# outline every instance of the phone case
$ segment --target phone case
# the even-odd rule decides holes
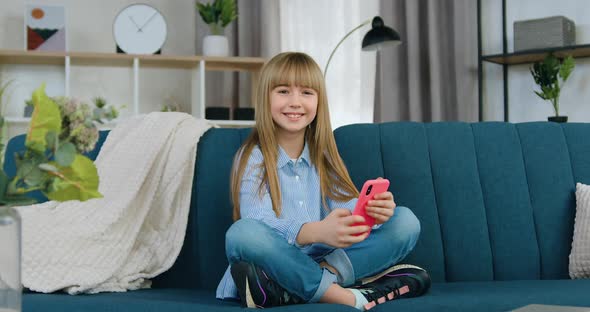
[[[388,190],[390,184],[389,180],[385,179],[376,179],[374,180],[369,180],[365,182],[361,191],[359,197],[352,214],[361,216],[365,218],[365,223],[361,223],[353,224],[353,226],[358,225],[366,225],[372,228],[375,224],[375,219],[367,214],[365,208],[369,200],[373,199],[374,195],[385,192]],[[371,229],[369,229],[370,234]]]

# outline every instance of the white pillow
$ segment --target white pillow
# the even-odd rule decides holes
[[[581,183],[576,183],[576,210],[572,248],[569,258],[569,274],[572,279],[586,278],[590,278],[590,185],[586,185]]]

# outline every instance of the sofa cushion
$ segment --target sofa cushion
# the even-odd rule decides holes
[[[530,281],[463,282],[445,283],[434,283],[429,293],[422,297],[391,301],[375,307],[370,311],[454,311],[506,311],[534,303],[556,305],[581,306],[590,306],[590,280],[538,280]],[[92,295],[40,294],[34,293],[24,294],[23,311],[32,312],[82,311],[87,312],[117,311],[136,312],[165,311],[169,312],[200,311],[244,311],[236,301],[220,301],[215,299],[214,292],[184,289],[152,289],[121,293],[104,293]],[[332,304],[308,304],[272,308],[273,311],[318,311],[322,312],[339,311],[359,311],[351,307]]]
[[[60,293],[50,294],[30,293],[23,295],[23,311],[34,312],[82,311],[86,312],[103,311],[153,312],[166,311],[174,312],[195,311],[227,311],[240,308],[236,302],[225,302],[221,304],[216,300],[213,293],[186,289],[150,289],[119,293],[102,293],[90,295],[71,295]]]
[[[394,301],[378,306],[370,311],[376,312],[383,311],[407,311],[420,312],[424,311],[451,312],[464,312],[508,311],[534,303],[550,305],[581,306],[590,307],[590,297],[588,293],[590,289],[590,280],[523,280],[517,281],[469,282],[434,283],[429,293],[421,297]]]
[[[148,289],[122,293],[103,293],[91,295],[46,294],[32,293],[25,294],[23,298],[23,311],[32,312],[55,312],[68,311],[91,312],[102,312],[106,311],[113,312],[159,312],[163,311],[170,312],[184,312],[205,311],[209,312],[244,311],[237,301],[222,301],[215,299],[214,291],[205,291],[186,289]],[[303,306],[305,311],[329,312],[344,311],[354,312],[359,310],[347,306],[332,304],[305,304],[307,305],[288,306],[273,308],[273,311],[283,312],[300,311]]]

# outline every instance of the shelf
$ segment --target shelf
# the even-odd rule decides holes
[[[8,123],[29,123],[31,119],[32,118],[26,117],[5,117],[5,122]]]
[[[205,99],[207,71],[218,71],[249,72],[251,76],[251,89],[254,90],[257,82],[259,73],[265,62],[265,58],[253,57],[210,57],[195,55],[176,56],[172,55],[150,55],[86,52],[54,52],[40,51],[6,50],[0,49],[0,66],[13,64],[26,65],[57,65],[63,67],[64,79],[64,96],[70,96],[70,84],[72,80],[71,73],[74,66],[122,67],[131,69],[132,73],[133,95],[132,114],[137,115],[140,111],[140,82],[143,68],[176,69],[184,69],[190,71],[190,84],[191,88],[190,109],[192,115],[202,119],[205,115]],[[230,120],[215,120],[211,122],[219,126],[238,127],[250,127],[254,125],[254,121]],[[12,124],[27,123],[31,119],[11,117],[5,121]]]
[[[138,59],[142,67],[177,68],[191,69],[199,66],[200,62],[204,60],[206,70],[219,71],[227,70],[236,71],[256,71],[260,70],[266,59],[255,57],[215,57],[193,56],[151,55],[125,54],[109,53],[79,52],[54,52],[32,51],[6,50],[0,50],[0,63],[13,64],[56,65],[64,65],[66,57],[69,57],[72,65],[95,66],[132,66],[134,59]]]
[[[257,71],[261,69],[264,64],[265,59],[261,58],[251,57],[234,57],[230,58],[224,57],[201,57],[205,62],[205,66],[206,70],[229,71]]]
[[[4,50],[0,50],[0,63],[13,64],[22,64],[45,65],[65,65],[65,58],[63,53],[49,52],[37,52],[39,51],[31,52],[18,51]]]
[[[218,126],[241,127],[251,127],[255,125],[255,121],[251,120],[207,120],[208,122]]]
[[[562,47],[539,49],[521,51],[505,54],[483,55],[481,60],[499,64],[513,65],[531,63],[543,60],[548,53],[553,53],[556,57],[561,58],[571,55],[573,57],[590,57],[590,44],[586,44],[584,45],[578,45]]]

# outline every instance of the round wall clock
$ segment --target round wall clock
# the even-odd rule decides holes
[[[153,54],[159,52],[164,44],[167,34],[167,27],[166,22],[163,16],[158,10],[151,6],[144,4],[133,4],[121,10],[116,17],[113,24],[113,32],[115,41],[119,49],[123,52],[130,54]]]

